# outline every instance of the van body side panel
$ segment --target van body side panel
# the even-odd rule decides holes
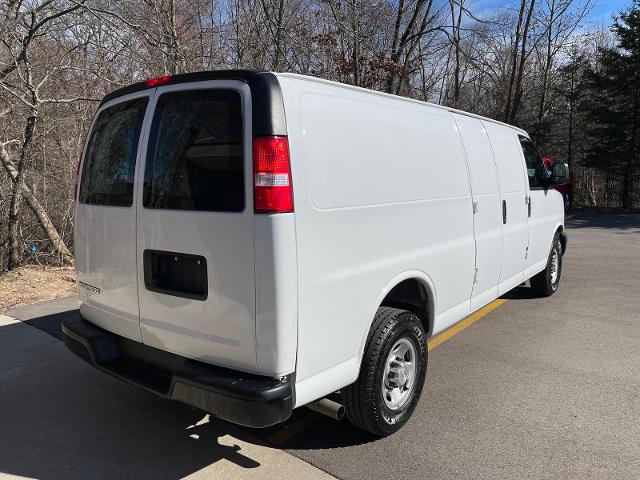
[[[79,285],[80,313],[88,320],[101,327],[132,340],[141,341],[138,304],[136,252],[134,247],[136,238],[136,214],[135,203],[137,192],[133,187],[135,174],[141,163],[142,148],[141,144],[149,117],[150,92],[138,92],[111,100],[102,105],[97,113],[88,136],[80,172],[75,215],[74,238],[77,280]],[[137,103],[142,103],[141,107],[146,111],[145,117],[134,120],[131,115],[131,108]]]
[[[454,113],[453,116],[458,126],[465,150],[471,178],[473,199],[475,203],[474,230],[476,245],[476,263],[477,273],[471,297],[471,310],[478,309],[498,296],[498,287],[502,257],[503,241],[502,237],[501,198],[499,190],[497,172],[492,149],[485,129],[481,121],[475,118]]]
[[[298,264],[298,353],[296,369],[296,404],[300,405],[348,384],[356,379],[365,341],[381,295],[391,280],[410,270],[421,271],[432,280],[435,290],[435,332],[462,318],[469,310],[469,300],[473,279],[475,254],[471,197],[463,151],[453,120],[447,111],[315,82],[307,82],[289,77],[280,77],[288,126],[294,194]]]
[[[253,373],[256,369],[254,254],[254,220],[252,191],[251,138],[251,91],[245,83],[232,80],[215,80],[157,87],[154,99],[154,117],[144,147],[145,157],[143,175],[138,176],[138,189],[145,192],[138,199],[138,228],[137,245],[140,324],[143,342],[147,345],[200,361]],[[197,298],[184,294],[186,288],[203,277],[205,286],[197,284]],[[150,261],[149,252],[158,254],[158,262]]]
[[[524,265],[528,244],[528,219],[525,183],[526,179],[524,163],[514,129],[487,121],[483,121],[491,143],[498,172],[499,184],[501,192],[502,204],[499,213],[503,218],[503,249],[498,294],[502,295],[524,281]]]
[[[295,223],[295,216],[292,212],[275,215],[255,215],[255,273],[256,295],[256,343],[257,373],[276,376],[292,373],[295,369],[297,345],[297,269]]]

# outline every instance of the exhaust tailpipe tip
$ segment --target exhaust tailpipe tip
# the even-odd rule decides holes
[[[342,405],[334,401],[326,398],[318,400],[305,405],[310,409],[318,413],[322,414],[331,418],[335,420],[340,420],[344,417],[345,411],[345,407]]]

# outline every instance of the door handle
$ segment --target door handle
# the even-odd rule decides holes
[[[527,197],[528,215],[529,219],[531,216],[531,197]]]
[[[506,202],[504,199],[502,202],[502,216],[503,224],[506,224],[507,222],[507,211]]]

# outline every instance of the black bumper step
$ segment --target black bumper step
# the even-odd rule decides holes
[[[136,385],[159,395],[200,409],[224,420],[250,427],[267,427],[284,421],[290,417],[294,402],[293,388],[289,376],[279,379],[249,374],[192,360],[139,343],[114,334],[92,324],[79,316],[62,321],[62,335],[65,343],[71,351],[96,368],[127,382]]]

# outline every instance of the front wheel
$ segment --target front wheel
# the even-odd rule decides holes
[[[426,376],[427,360],[426,334],[421,321],[416,315],[408,311],[389,307],[380,307],[376,314],[366,344],[359,377],[356,382],[343,390],[342,394],[347,417],[352,424],[377,436],[387,436],[399,430],[410,418],[418,402]]]
[[[545,270],[544,270],[530,279],[531,287],[539,296],[547,297],[556,292],[558,288],[562,270],[562,246],[559,237],[556,235],[554,239]]]

